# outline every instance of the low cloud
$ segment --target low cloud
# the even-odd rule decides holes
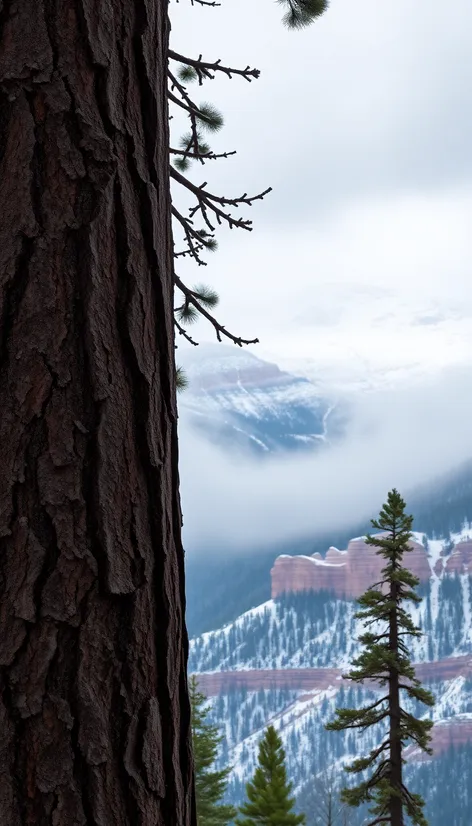
[[[457,0],[446,8],[443,0],[359,0],[337,0],[317,23],[302,32],[288,32],[280,23],[280,7],[271,0],[226,0],[218,9],[189,8],[188,3],[172,4],[172,48],[195,57],[199,51],[209,60],[219,57],[227,65],[256,65],[262,72],[259,80],[250,84],[220,77],[195,92],[197,101],[209,99],[225,113],[225,129],[211,142],[218,151],[237,149],[239,155],[225,163],[205,166],[204,180],[215,181],[226,195],[247,187],[256,190],[272,184],[274,192],[261,209],[258,225],[279,223],[285,232],[344,201],[381,193],[391,195],[400,190],[428,191],[461,184],[472,179],[472,117],[467,95],[472,81],[470,34],[472,27],[472,7],[468,0]]]
[[[221,250],[209,259],[203,278],[220,294],[219,317],[228,328],[247,338],[258,337],[261,343],[253,352],[278,362],[285,357],[329,359],[336,350],[345,362],[351,350],[356,350],[367,362],[382,359],[389,364],[402,364],[405,359],[436,367],[462,362],[472,354],[472,295],[470,287],[472,190],[454,190],[427,196],[417,193],[402,194],[384,200],[366,199],[347,206],[325,221],[301,226],[289,233],[266,231],[257,224],[254,234],[224,236]],[[414,324],[414,319],[441,314],[447,322],[434,331],[431,326]],[[179,265],[179,273],[192,284],[201,277],[188,261]],[[196,340],[214,340],[213,330],[203,321],[196,324]]]
[[[195,433],[183,409],[180,421],[180,462],[184,525],[184,540],[188,553],[230,551],[243,553],[250,548],[308,536],[324,531],[343,529],[377,513],[389,489],[395,486],[405,495],[410,490],[450,470],[472,455],[470,412],[472,404],[472,386],[470,370],[450,370],[435,379],[410,389],[366,394],[355,401],[349,435],[340,443],[316,454],[262,460],[246,456],[229,455]]]
[[[221,77],[201,89],[193,87],[197,102],[209,99],[225,113],[225,129],[211,140],[215,151],[238,149],[237,157],[193,171],[195,183],[207,181],[209,190],[229,196],[259,192],[271,184],[275,190],[243,216],[253,218],[255,233],[218,231],[219,251],[198,274],[191,259],[180,259],[179,275],[191,284],[203,279],[220,293],[219,320],[240,336],[261,339],[255,354],[296,371],[289,359],[314,362],[310,376],[341,388],[355,372],[357,387],[389,374],[433,375],[445,370],[437,380],[400,391],[371,394],[357,399],[349,438],[320,455],[263,461],[230,457],[196,435],[182,410],[180,425],[182,492],[187,550],[233,550],[350,525],[375,513],[394,484],[403,492],[435,477],[472,454],[470,372],[449,366],[472,363],[472,294],[470,290],[472,182],[472,116],[466,100],[472,77],[470,42],[472,3],[460,0],[446,8],[441,0],[358,0],[336,0],[316,25],[296,34],[283,30],[280,8],[271,0],[227,0],[217,9],[172,4],[172,46],[181,53],[194,54],[195,45],[209,61],[220,57],[226,65],[257,65],[262,71],[260,80],[251,84]],[[198,341],[213,340],[213,330],[200,321],[193,331]],[[174,191],[177,206],[185,210],[186,197]],[[177,137],[182,123],[173,120]]]

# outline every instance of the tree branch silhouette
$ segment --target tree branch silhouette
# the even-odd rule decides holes
[[[189,123],[189,131],[180,137],[179,146],[169,146],[171,181],[193,196],[194,202],[185,216],[173,203],[172,216],[183,235],[183,248],[174,250],[174,260],[191,257],[200,267],[207,264],[202,255],[217,248],[216,232],[217,226],[225,225],[231,229],[252,230],[252,221],[240,215],[234,216],[233,210],[252,206],[254,202],[262,199],[272,191],[271,186],[250,197],[246,192],[237,197],[209,192],[206,181],[198,186],[187,174],[193,162],[205,163],[210,160],[226,159],[236,154],[236,150],[214,152],[207,141],[207,135],[217,133],[223,127],[223,117],[213,105],[207,102],[197,103],[187,87],[193,83],[199,87],[221,74],[230,79],[238,77],[250,82],[260,77],[260,70],[248,65],[244,68],[223,65],[220,58],[212,62],[204,59],[201,53],[196,59],[169,48],[168,85],[169,104],[184,113]],[[212,325],[218,342],[225,338],[239,346],[259,343],[257,338],[247,339],[229,332],[209,310],[217,304],[218,296],[206,286],[190,289],[174,271],[174,284],[183,296],[183,302],[174,308],[175,327],[178,334],[197,347],[198,343],[186,330],[186,326],[202,317]],[[325,12],[328,6],[328,0],[276,0],[287,9],[283,21],[288,28],[300,30]],[[191,5],[214,7],[221,5],[213,0],[190,0]],[[198,218],[202,226],[194,224]]]

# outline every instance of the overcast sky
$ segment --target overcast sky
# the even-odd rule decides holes
[[[456,0],[446,5],[441,0],[333,0],[327,14],[305,31],[289,32],[280,23],[282,8],[272,0],[223,0],[220,8],[192,7],[184,0],[171,6],[173,48],[179,52],[239,66],[254,65],[262,71],[260,79],[250,84],[241,79],[222,78],[196,90],[196,101],[213,101],[225,115],[225,127],[212,142],[215,149],[238,149],[236,157],[194,170],[194,181],[208,180],[215,190],[226,194],[255,193],[271,184],[275,190],[249,212],[254,221],[253,233],[220,231],[220,248],[204,269],[182,264],[179,269],[191,282],[203,279],[217,287],[221,298],[220,317],[241,335],[259,335],[261,356],[330,359],[354,356],[382,363],[403,360],[443,366],[472,360],[472,291],[470,274],[472,259],[472,5],[468,0]],[[200,338],[211,338],[211,332],[201,325]]]
[[[238,149],[236,157],[193,170],[193,179],[229,196],[273,187],[273,193],[252,208],[253,233],[220,231],[218,252],[209,257],[206,269],[181,262],[179,272],[191,283],[206,282],[218,288],[221,300],[219,319],[237,334],[262,339],[254,353],[295,369],[302,361],[311,376],[339,373],[345,378],[358,373],[414,375],[419,387],[413,395],[410,387],[390,396],[382,390],[376,401],[359,407],[349,442],[314,466],[312,459],[276,464],[269,473],[252,464],[228,468],[227,459],[195,440],[182,424],[182,479],[187,531],[209,542],[216,539],[220,524],[228,524],[239,542],[301,527],[310,531],[315,522],[348,519],[380,502],[389,486],[425,480],[471,452],[469,371],[472,364],[472,7],[470,0],[333,0],[327,14],[304,32],[288,32],[281,24],[282,8],[273,0],[222,0],[222,8],[198,8],[183,0],[171,5],[173,49],[182,53],[243,67],[249,64],[262,70],[258,82],[222,78],[196,90],[196,101],[213,101],[225,115],[225,127],[211,143],[215,151]],[[195,467],[214,469],[203,484],[193,485]],[[213,340],[211,331],[200,322],[197,329],[199,340]],[[404,456],[413,456],[413,466],[409,471]],[[241,507],[249,517],[241,524]],[[357,466],[355,487],[350,475]],[[399,426],[392,411],[399,409]]]

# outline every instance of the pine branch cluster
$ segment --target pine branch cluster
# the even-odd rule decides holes
[[[284,24],[289,28],[294,29],[299,29],[304,28],[312,23],[314,19],[321,16],[328,9],[328,0],[277,0],[277,2],[287,7],[287,11],[283,19]]]

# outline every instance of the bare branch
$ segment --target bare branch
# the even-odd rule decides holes
[[[181,100],[175,95],[174,95],[172,91],[168,90],[168,96],[169,100],[170,100],[188,113],[197,117],[199,112],[198,107],[191,101],[188,103],[186,103]]]
[[[189,58],[173,51],[169,50],[168,54],[171,59],[192,67],[196,70],[201,85],[204,79],[214,79],[216,71],[222,72],[231,80],[233,75],[241,76],[249,82],[260,77],[260,70],[248,66],[244,69],[238,69],[230,67],[222,66],[220,59],[212,63],[202,60],[202,55],[197,59]]]
[[[198,299],[198,294],[188,288],[174,272],[174,283],[181,291],[185,297],[185,302],[195,307],[199,313],[211,323],[215,330],[217,339],[220,343],[222,340],[222,336],[226,337],[239,347],[246,345],[259,343],[259,339],[246,340],[234,335],[225,329],[206,309]],[[179,311],[181,308],[177,308]]]
[[[212,249],[210,241],[201,236],[197,230],[192,226],[191,219],[184,218],[176,208],[172,205],[172,214],[180,223],[184,230],[185,238],[189,248],[187,253],[196,260],[199,265],[206,266],[206,262],[200,258],[199,253],[202,248]],[[181,257],[184,253],[180,253]]]
[[[174,258],[194,257],[194,253],[192,249],[188,248],[185,250],[179,250],[178,252],[174,252],[173,255]],[[195,244],[194,248],[197,253],[204,249],[203,245],[199,244]],[[202,262],[203,264],[206,262]]]
[[[207,160],[226,158],[236,154],[236,150],[227,152],[219,153],[210,152],[204,153],[196,153],[185,150],[178,150],[170,147],[170,153],[192,159],[198,159],[203,163]]]
[[[368,706],[364,707],[359,711],[361,712],[367,712],[373,710],[380,705],[380,704],[389,700],[389,695],[386,695],[381,698],[375,702],[374,702]]]
[[[221,6],[221,3],[216,2],[216,0],[190,0],[192,6],[197,4],[202,6],[213,7]],[[179,0],[177,0],[178,3]]]
[[[252,221],[245,219],[236,219],[229,213],[220,208],[220,206],[229,206],[238,207],[243,204],[251,207],[255,200],[261,200],[272,190],[271,186],[261,193],[255,196],[248,197],[246,193],[239,197],[231,199],[221,196],[217,196],[205,190],[206,182],[200,186],[197,186],[175,169],[171,167],[170,174],[173,179],[193,193],[197,199],[198,204],[189,211],[191,219],[197,211],[200,211],[209,229],[214,230],[207,216],[207,209],[211,210],[216,215],[219,225],[224,221],[228,224],[230,228],[236,227],[252,231]]]
[[[175,95],[173,95],[171,90],[168,90],[168,98],[185,110],[187,111],[191,124],[191,133],[192,139],[190,145],[186,148],[190,149],[193,145],[194,152],[198,152],[198,135],[197,116],[195,112],[198,108],[189,97],[183,84],[168,70],[168,76],[170,79],[172,84],[172,88],[177,89],[183,100],[179,100]]]
[[[191,257],[195,259],[195,256],[204,248],[200,245],[194,245],[194,247],[174,253],[174,258],[178,258]],[[203,266],[206,266],[206,262],[204,260],[196,262]]]
[[[174,316],[174,324],[179,334],[183,336],[188,342],[195,346],[199,346],[199,342],[196,342]]]

